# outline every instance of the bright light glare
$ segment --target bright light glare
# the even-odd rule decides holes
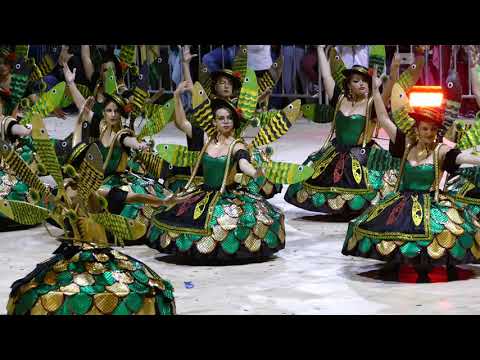
[[[409,96],[410,107],[441,107],[443,100],[443,93],[439,92],[432,93],[430,92],[412,92]]]

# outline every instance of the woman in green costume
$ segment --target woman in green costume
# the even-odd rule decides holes
[[[370,152],[374,144],[372,138],[376,125],[375,115],[372,110],[373,102],[371,96],[371,77],[367,68],[355,64],[351,69],[342,71],[345,78],[342,84],[336,83],[332,75],[324,50],[324,46],[320,46],[318,52],[321,71],[326,92],[334,111],[332,128],[326,143],[320,150],[311,154],[304,163],[315,168],[315,172],[311,178],[302,183],[291,185],[286,192],[285,199],[289,203],[306,210],[318,212],[333,216],[337,219],[350,219],[357,216],[373,202],[378,201],[380,189],[383,183],[382,178],[383,174],[377,171],[369,171],[366,166]]]
[[[241,186],[235,183],[235,175],[242,173],[251,178],[251,182],[261,183],[265,181],[262,170],[255,169],[250,162],[250,156],[242,139],[235,139],[234,133],[241,120],[233,104],[219,99],[212,100],[212,109],[216,133],[208,139],[202,130],[192,125],[187,119],[179,97],[176,103],[176,112],[181,130],[188,136],[199,140],[193,148],[200,153],[191,178],[185,187],[190,199],[184,203],[154,214],[148,236],[149,246],[160,251],[185,257],[195,262],[216,264],[249,261],[258,261],[270,257],[285,246],[284,216],[282,212],[267,202],[259,193],[259,186]],[[204,183],[199,186],[192,186],[192,181],[200,167],[203,169]],[[185,91],[186,82],[179,85],[179,91]]]
[[[19,124],[17,120],[12,117],[0,115],[0,138],[1,146],[6,148],[0,151],[1,155],[0,172],[0,199],[34,202],[41,199],[33,199],[28,185],[17,177],[14,170],[6,164],[4,159],[13,148],[22,159],[31,167],[34,162],[34,153],[31,138],[31,130]],[[0,225],[1,231],[8,231],[27,227],[5,217],[0,214]]]
[[[82,162],[88,143],[81,140],[87,138],[97,144],[103,158],[104,182],[98,193],[108,200],[108,210],[113,214],[118,214],[130,219],[136,219],[148,225],[154,208],[168,204],[168,200],[172,198],[172,194],[164,189],[159,183],[147,177],[138,175],[129,170],[128,165],[129,156],[132,150],[141,151],[148,146],[143,142],[139,142],[134,135],[133,131],[122,126],[122,109],[125,104],[122,96],[114,95],[105,95],[104,109],[101,117],[96,116],[89,107],[93,102],[91,98],[87,101],[80,115],[73,134],[73,151],[68,158],[67,162],[78,168],[78,164]],[[83,124],[88,124],[86,135]]]
[[[386,169],[399,162],[399,176],[396,187],[396,191],[390,194],[350,223],[342,251],[344,255],[360,256],[384,261],[388,264],[378,273],[383,279],[407,282],[439,282],[465,278],[468,274],[454,266],[460,264],[477,263],[480,255],[480,247],[474,239],[475,228],[469,215],[450,197],[439,189],[440,180],[444,171],[451,174],[457,172],[460,164],[480,164],[480,158],[437,142],[437,135],[444,119],[444,107],[437,105],[433,106],[413,107],[409,114],[414,120],[415,137],[406,136],[391,120],[386,110],[377,86],[374,86],[373,95],[378,121],[392,140],[389,153],[383,150],[374,150]]]

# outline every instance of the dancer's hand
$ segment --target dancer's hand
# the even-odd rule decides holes
[[[187,45],[182,47],[183,55],[183,62],[187,64],[189,64],[193,58],[198,56],[198,54],[194,54],[192,55],[190,51],[190,45]]]
[[[67,64],[68,63],[64,63],[63,66],[64,77],[67,84],[70,85],[74,83],[76,75],[76,68],[73,69],[73,73],[70,69]]]

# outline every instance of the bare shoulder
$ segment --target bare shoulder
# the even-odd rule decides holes
[[[240,142],[235,144],[233,149],[233,153],[234,155],[237,151],[241,150],[245,150],[247,149],[245,145],[246,144],[244,144]]]

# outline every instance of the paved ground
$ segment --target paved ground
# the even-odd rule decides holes
[[[130,247],[121,250],[148,264],[163,277],[170,280],[174,285],[178,314],[470,314],[480,312],[480,278],[449,283],[431,284],[403,284],[382,282],[368,279],[357,274],[376,268],[378,261],[345,257],[340,252],[347,227],[346,223],[324,223],[301,219],[315,214],[295,208],[285,202],[282,194],[271,201],[286,212],[286,247],[275,259],[261,264],[215,267],[175,265],[166,261],[167,257],[145,246]],[[42,226],[30,230],[0,233],[0,312],[4,314],[11,283],[31,271],[38,262],[45,260],[58,245],[57,241],[49,236]],[[314,124],[301,119],[274,147],[274,160],[302,162],[310,152],[320,147],[328,132],[328,126]],[[47,126],[50,132],[60,139],[68,134],[72,120],[65,121],[49,119]],[[164,143],[184,143],[184,137],[172,125],[156,141]],[[184,282],[193,282],[193,288],[186,289]],[[469,268],[480,274],[480,268],[471,265]]]

